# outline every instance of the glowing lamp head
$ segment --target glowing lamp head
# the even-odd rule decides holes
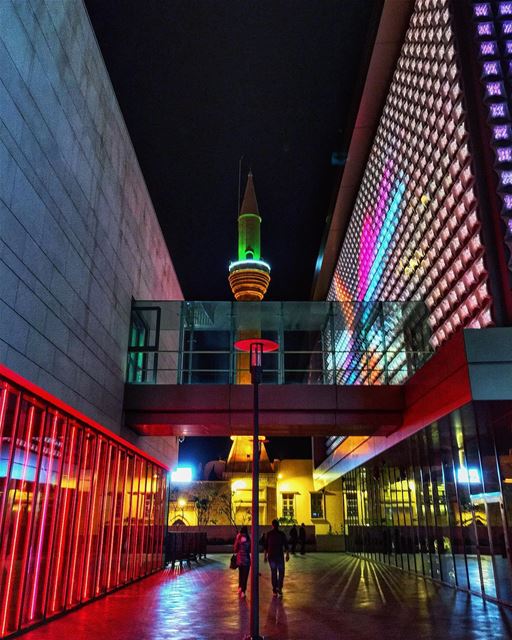
[[[457,468],[457,480],[459,484],[479,484],[481,481],[480,473],[478,469],[474,467],[468,467],[470,468],[462,467]]]
[[[241,480],[237,480],[232,483],[232,490],[235,492],[246,488],[246,484],[245,481]]]
[[[192,467],[179,467],[171,472],[171,482],[176,483],[190,483],[192,480]]]
[[[178,503],[179,507],[183,508],[185,507],[187,503],[185,499],[181,498],[178,501]]]

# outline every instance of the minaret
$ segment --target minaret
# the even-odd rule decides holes
[[[259,301],[263,299],[270,282],[270,266],[261,259],[260,238],[260,231],[261,219],[256,198],[252,172],[249,172],[244,196],[238,218],[238,260],[229,264],[229,283],[234,296],[237,301]]]
[[[270,282],[270,266],[261,259],[260,231],[261,219],[256,198],[252,172],[249,172],[244,195],[238,218],[238,260],[229,264],[229,283],[234,296],[237,301],[249,301],[256,302],[262,300]],[[243,471],[249,473],[252,466],[252,438],[248,436],[232,436],[232,444],[226,467],[225,478],[231,478],[234,473]],[[251,384],[249,353],[238,352],[236,360],[236,384]],[[265,436],[260,436],[261,443],[260,462],[263,466],[263,473],[272,472],[273,467],[269,460],[265,447]],[[261,333],[260,325],[238,332],[237,340],[260,337]],[[256,325],[260,324],[255,320]]]

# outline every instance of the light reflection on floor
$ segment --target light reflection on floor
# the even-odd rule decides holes
[[[342,554],[309,554],[293,557],[287,567],[283,601],[272,597],[268,566],[261,564],[260,629],[266,640],[396,640],[402,639],[457,640],[512,638],[512,613],[495,605],[380,564]],[[228,555],[210,557],[199,566],[179,571],[166,571],[121,590],[26,635],[26,640],[89,640],[93,638],[113,640],[237,640],[243,638],[249,627],[249,601],[237,599],[237,573],[228,569]]]

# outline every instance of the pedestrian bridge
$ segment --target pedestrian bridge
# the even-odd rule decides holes
[[[263,355],[263,381],[259,392],[260,428],[264,434],[277,436],[389,435],[402,427],[433,419],[467,392],[467,374],[463,340],[453,343],[451,356],[434,357],[428,345],[429,333],[426,308],[420,303],[311,302],[285,303],[151,301],[134,303],[128,360],[125,408],[126,423],[142,435],[243,435],[252,433],[253,392],[250,385],[236,384],[240,370],[246,365],[233,346],[239,336],[258,335],[278,342],[280,350]]]
[[[278,342],[279,350],[263,355],[263,384],[364,385],[403,384],[432,354],[429,342],[428,310],[421,302],[240,302],[140,301],[133,304],[127,372],[127,383],[160,385],[211,384],[235,384],[248,365],[233,346],[240,337],[260,337]]]

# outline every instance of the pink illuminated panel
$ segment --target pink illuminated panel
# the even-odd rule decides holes
[[[6,636],[66,610],[130,581],[161,568],[165,506],[161,491],[165,484],[165,469],[154,462],[146,461],[139,452],[67,413],[58,401],[53,405],[44,391],[40,396],[23,388],[17,375],[11,381],[5,372],[0,377],[0,574],[0,637]]]
[[[437,348],[461,327],[484,327],[493,324],[484,249],[480,234],[479,213],[466,125],[466,119],[448,0],[417,0],[414,9],[340,254],[328,297],[332,300],[358,300],[366,302],[381,300],[424,301],[428,307],[432,347]],[[500,68],[489,63],[484,69],[486,90],[493,105],[499,106],[505,87]],[[492,52],[496,47],[493,37],[495,26],[488,18],[490,3],[480,3],[482,45],[490,45],[484,54],[486,62],[493,63]],[[357,340],[358,320],[347,304],[345,321],[350,330],[340,333],[337,350],[349,353]],[[511,131],[500,119],[494,132],[506,165],[512,160]],[[349,371],[349,363],[341,363]]]

